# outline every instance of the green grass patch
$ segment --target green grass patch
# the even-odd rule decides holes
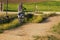
[[[12,3],[8,4],[8,12],[9,11],[18,11],[18,4],[10,4]],[[4,6],[4,10],[5,12],[7,8],[6,7],[7,5],[5,3]]]
[[[44,2],[32,3],[25,3],[23,4],[24,8],[26,8],[25,12],[26,11],[35,11],[36,9],[35,10],[35,5],[37,5],[37,10],[40,11],[60,11],[60,1],[46,1]],[[15,3],[17,4],[13,4],[9,3],[8,7],[8,11],[16,11],[17,13],[18,9],[19,4]],[[6,4],[4,4],[4,11],[6,11]]]

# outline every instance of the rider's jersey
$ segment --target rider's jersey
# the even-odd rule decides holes
[[[19,13],[18,16],[18,18],[24,18],[24,14],[23,13]]]

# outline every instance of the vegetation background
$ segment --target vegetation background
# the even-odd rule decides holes
[[[8,11],[14,11],[15,12],[16,11],[17,12],[19,4],[21,3],[19,2],[23,2],[23,5],[26,10],[24,11],[31,11],[29,12],[34,11],[35,11],[35,8],[37,11],[55,11],[60,12],[60,1],[58,0],[8,0]],[[4,2],[4,11],[6,11],[6,0],[2,1]],[[36,9],[36,5],[37,5],[37,9]]]

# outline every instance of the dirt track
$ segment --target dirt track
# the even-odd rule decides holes
[[[59,21],[60,23],[60,16],[54,16],[56,17],[52,17],[48,18],[46,22],[40,23],[30,23],[20,27],[15,29],[5,31],[4,33],[0,34],[0,40],[33,40],[33,36],[45,36],[50,35],[50,31],[49,33],[50,30],[53,26],[54,25],[58,23]]]

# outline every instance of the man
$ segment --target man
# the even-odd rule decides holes
[[[23,23],[24,22],[25,14],[24,10],[23,9],[23,4],[22,1],[19,5],[18,10],[19,14],[18,12],[18,18],[20,23]]]

